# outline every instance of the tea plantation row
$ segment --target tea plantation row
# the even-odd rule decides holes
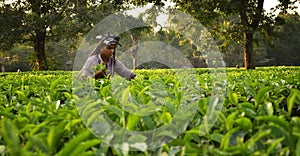
[[[175,70],[137,70],[137,79],[129,82],[119,77],[110,80],[103,79],[96,81],[92,80],[78,81],[75,77],[77,72],[54,71],[40,72],[0,73],[0,155],[56,155],[60,156],[71,155],[187,155],[300,155],[300,67],[267,67],[248,71],[241,69],[194,69],[189,73],[179,72]]]

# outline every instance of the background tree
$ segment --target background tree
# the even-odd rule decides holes
[[[4,0],[0,2],[1,12],[0,18],[1,24],[0,40],[2,44],[0,48],[6,50],[12,48],[17,43],[23,44],[27,42],[32,44],[35,54],[35,60],[36,58],[34,69],[41,70],[45,70],[49,68],[46,57],[45,46],[47,41],[57,41],[65,39],[76,38],[78,33],[85,33],[105,15],[111,14],[114,11],[123,7],[121,4],[115,4],[110,1],[84,0],[26,0],[20,1],[22,0],[14,1]]]
[[[211,28],[211,31],[216,31],[212,34],[217,34],[219,30],[220,22],[218,22],[218,18],[222,17],[225,18],[231,18],[231,24],[236,25],[230,31],[226,31],[225,35],[228,39],[232,39],[236,42],[243,42],[244,48],[244,65],[246,69],[255,69],[254,50],[254,45],[253,45],[255,41],[254,34],[258,32],[264,35],[271,35],[275,23],[281,18],[275,18],[275,12],[278,10],[286,14],[288,9],[294,9],[293,4],[297,1],[291,0],[280,0],[278,6],[272,9],[272,13],[266,14],[263,8],[264,0],[224,0],[202,1],[189,1],[189,2],[182,0],[173,0],[178,8],[190,14],[199,20],[203,24]],[[236,14],[237,15],[239,20],[236,20]],[[212,27],[214,24],[217,28]]]
[[[154,39],[158,40],[162,40],[169,43],[183,52],[185,56],[192,60],[202,58],[201,54],[205,54],[205,51],[200,51],[190,42],[175,32],[168,30],[157,23],[156,19],[159,14],[163,13],[163,9],[165,1],[159,0],[134,0],[122,1],[100,0],[78,0],[74,1],[68,0],[64,1],[58,0],[24,0],[14,1],[4,0],[0,2],[0,49],[0,53],[13,56],[22,52],[28,54],[28,50],[36,52],[27,57],[14,57],[15,63],[18,58],[23,58],[33,59],[32,63],[36,69],[42,70],[47,69],[63,69],[67,61],[71,60],[85,34],[97,23],[105,17],[113,13],[127,8],[132,4],[140,6],[150,3],[155,4],[139,17],[154,26],[156,30],[147,28],[136,29],[121,35],[122,41],[126,45],[119,50],[127,50],[123,48],[132,46],[132,42],[130,38],[130,34],[137,36],[141,42]],[[175,4],[175,8],[179,9],[191,15],[206,26],[217,42],[224,55],[224,59],[233,64],[226,64],[233,67],[234,63],[245,64],[246,69],[253,69],[257,64],[258,58],[264,58],[265,53],[261,39],[267,39],[277,33],[283,42],[276,41],[271,43],[282,47],[273,48],[275,47],[268,48],[268,57],[287,65],[291,65],[297,60],[297,46],[291,43],[297,43],[297,35],[289,35],[296,38],[289,40],[285,39],[285,35],[278,32],[297,32],[297,17],[290,20],[284,20],[288,8],[294,9],[292,4],[296,1],[288,0],[281,0],[278,6],[273,9],[271,13],[266,14],[262,8],[264,0],[247,0],[243,1],[235,0],[189,1],[183,0],[172,0]],[[277,24],[283,24],[284,22],[291,23],[277,29]],[[294,51],[294,54],[290,53],[284,57],[282,56],[283,52]],[[273,12],[280,9],[281,13],[279,17]],[[295,61],[288,61],[292,56]],[[243,63],[241,59],[242,55],[244,55]],[[8,48],[13,51],[8,53]],[[16,49],[19,51],[15,55]],[[238,61],[235,57],[239,57]]]
[[[299,66],[300,64],[300,33],[300,16],[296,14],[286,14],[284,15],[280,15],[284,21],[285,24],[278,26],[275,30],[276,33],[278,37],[275,41],[269,44],[267,52],[267,57],[271,60],[273,61],[269,62],[266,62],[272,65],[294,65]]]

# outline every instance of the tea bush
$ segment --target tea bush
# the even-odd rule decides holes
[[[151,155],[300,155],[300,67],[266,67],[254,70],[246,71],[242,69],[226,69],[226,81],[220,86],[225,86],[224,99],[221,110],[213,123],[207,131],[203,131],[203,121],[212,104],[214,103],[213,77],[210,69],[194,69],[197,83],[189,86],[178,81],[175,69],[151,70],[136,70],[137,79],[132,81],[124,81],[120,78],[116,77],[117,82],[103,79],[94,82],[94,92],[99,99],[87,105],[80,104],[81,100],[91,100],[76,93],[79,89],[73,85],[75,72],[56,71],[38,72],[0,73],[0,155],[7,155]],[[123,148],[108,147],[104,140],[98,138],[91,127],[92,121],[96,121],[104,111],[114,123],[127,130],[146,131],[151,130],[170,124],[180,124],[175,128],[182,128],[183,133],[177,134],[167,129],[161,134],[171,137],[170,141],[155,149],[147,150],[147,143],[137,147],[131,152],[132,144],[123,141],[118,132],[114,133],[113,140],[120,142]],[[194,104],[180,115],[180,119],[191,118],[189,124],[183,126],[176,117],[176,113],[181,111],[184,107],[183,101],[189,101]],[[140,136],[131,136],[130,143],[141,143],[150,138],[144,138]],[[184,94],[181,88],[188,89],[194,87],[192,91],[197,91],[197,98],[194,93]],[[153,102],[154,97],[163,97],[163,104]],[[135,103],[143,103],[146,107],[132,105],[129,100],[136,100]],[[132,112],[143,114],[149,113],[148,117],[137,114],[132,114]],[[120,105],[117,101],[121,101],[125,105]],[[106,128],[104,123],[100,128]],[[194,116],[189,115],[193,110]],[[130,93],[131,97],[126,96]],[[114,86],[114,90],[110,89]]]

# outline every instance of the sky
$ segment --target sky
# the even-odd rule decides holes
[[[268,12],[271,8],[276,6],[278,3],[278,1],[276,0],[265,0],[264,3],[264,9]],[[300,2],[298,2],[300,1],[296,2],[296,6],[298,6],[297,11],[300,15]]]

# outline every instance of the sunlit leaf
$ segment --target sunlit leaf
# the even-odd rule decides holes
[[[239,125],[237,126],[240,126],[243,130],[247,131],[251,131],[252,129],[252,123],[250,119],[245,117],[241,117],[243,118],[239,118],[234,121]]]
[[[291,115],[294,104],[300,104],[300,91],[295,89],[292,89],[290,94],[287,98],[287,106],[289,115]]]
[[[141,117],[139,116],[134,115],[130,114],[127,116],[127,121],[126,128],[130,130],[134,129],[134,128],[139,121]]]
[[[229,100],[234,104],[237,105],[238,103],[238,95],[236,93],[230,92],[229,91],[228,96]]]
[[[255,102],[256,106],[257,106],[262,103],[265,99],[266,93],[271,90],[271,87],[265,87],[260,89],[259,89],[255,97]]]
[[[172,119],[172,117],[170,113],[168,112],[164,112],[161,116],[161,120],[166,124]]]

